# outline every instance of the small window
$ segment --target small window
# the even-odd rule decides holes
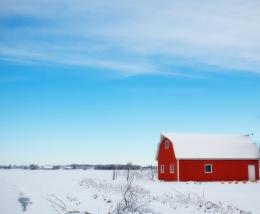
[[[170,167],[170,173],[174,173],[174,164],[171,164]]]
[[[167,139],[165,142],[165,149],[168,149],[169,147],[169,141]]]
[[[160,173],[164,173],[164,165],[161,165],[160,171],[162,172]]]
[[[212,173],[212,164],[205,164],[204,167],[204,172],[207,173]]]

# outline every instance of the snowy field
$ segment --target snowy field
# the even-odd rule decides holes
[[[251,213],[260,214],[260,182],[254,183],[250,182],[246,183],[222,183],[218,182],[208,183],[180,182],[182,183],[170,182],[161,182],[157,180],[151,180],[151,175],[150,171],[135,171],[131,173],[127,182],[127,171],[117,171],[117,178],[113,181],[113,171],[91,170],[37,170],[33,171],[27,170],[0,170],[0,214],[71,214],[76,213],[85,214],[130,213],[177,213],[184,214],[191,213],[195,214],[202,213]]]

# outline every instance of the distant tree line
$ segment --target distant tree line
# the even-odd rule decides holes
[[[137,170],[141,169],[141,166],[139,165],[125,164],[127,165],[117,164],[109,164],[105,165],[97,165],[93,168],[95,169],[98,170]]]
[[[12,165],[0,165],[0,169],[12,169]]]
[[[69,169],[71,170],[76,169],[80,169],[87,170],[85,169],[105,170],[144,170],[149,169],[152,167],[154,170],[158,167],[152,166],[145,166],[135,165],[131,163],[126,163],[128,164],[102,164],[95,165],[85,164],[80,164],[60,165],[50,165],[40,166],[36,164],[24,165],[10,165],[12,164],[6,165],[0,165],[0,169],[15,169],[34,170],[40,170],[38,169],[46,170],[50,170]]]

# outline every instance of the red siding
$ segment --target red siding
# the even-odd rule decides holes
[[[259,165],[258,160],[179,160],[179,180],[182,181],[241,181],[248,180],[248,165],[255,165],[255,172],[256,180],[259,180]],[[178,172],[177,165],[177,161],[175,157],[174,149],[172,144],[169,140],[169,147],[167,150],[165,147],[165,141],[169,139],[163,139],[159,145],[158,162],[158,179],[168,181],[178,181],[177,172]],[[204,168],[205,164],[212,164],[212,173],[205,173]],[[174,163],[174,173],[170,173],[170,165]],[[164,165],[164,173],[161,173],[161,165]]]
[[[256,179],[259,180],[259,175],[258,160],[180,160],[179,163],[180,170],[179,175],[181,181],[239,181],[248,180],[248,165],[255,165],[255,171]],[[212,164],[212,173],[204,173],[204,164]]]
[[[169,140],[169,148],[167,149],[165,149],[165,141],[168,139],[164,139],[160,144],[159,148],[158,163],[158,179],[160,180],[173,181],[177,181],[177,163],[174,152],[173,147],[171,142]],[[174,164],[174,173],[170,173],[170,165],[173,164]],[[161,173],[161,165],[164,165],[164,173]]]

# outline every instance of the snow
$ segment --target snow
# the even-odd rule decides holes
[[[122,190],[126,182],[125,171],[118,171],[117,179],[113,181],[112,178],[113,171],[94,170],[89,170],[0,170],[0,213],[9,214],[49,214],[66,213],[87,212],[95,214],[99,214],[107,213],[113,210],[122,198]],[[191,203],[187,205],[185,201],[175,203],[186,195],[192,198],[200,197],[207,201],[214,203],[230,204],[238,209],[243,210],[250,211],[257,214],[260,210],[259,198],[260,192],[260,182],[234,183],[206,182],[205,183],[183,182],[163,182],[156,180],[154,181],[150,179],[148,171],[135,171],[131,174],[135,175],[133,183],[138,193],[138,203],[145,205],[148,213],[177,213],[184,214],[191,213],[198,214],[202,212],[196,206]],[[24,212],[19,202],[20,197],[28,198],[30,202],[27,206]],[[62,210],[63,205],[67,211]]]
[[[18,203],[18,197],[17,192],[19,191],[16,185],[10,182],[5,178],[1,176],[0,179],[0,213],[8,214],[12,214],[21,213],[21,208]],[[0,172],[2,176],[2,172],[0,170]]]
[[[260,157],[258,148],[256,144],[252,142],[250,136],[246,135],[240,135],[218,134],[203,134],[181,133],[163,133],[160,138],[168,138],[173,144],[175,155],[177,159],[259,159]],[[158,156],[158,150],[157,153]]]

